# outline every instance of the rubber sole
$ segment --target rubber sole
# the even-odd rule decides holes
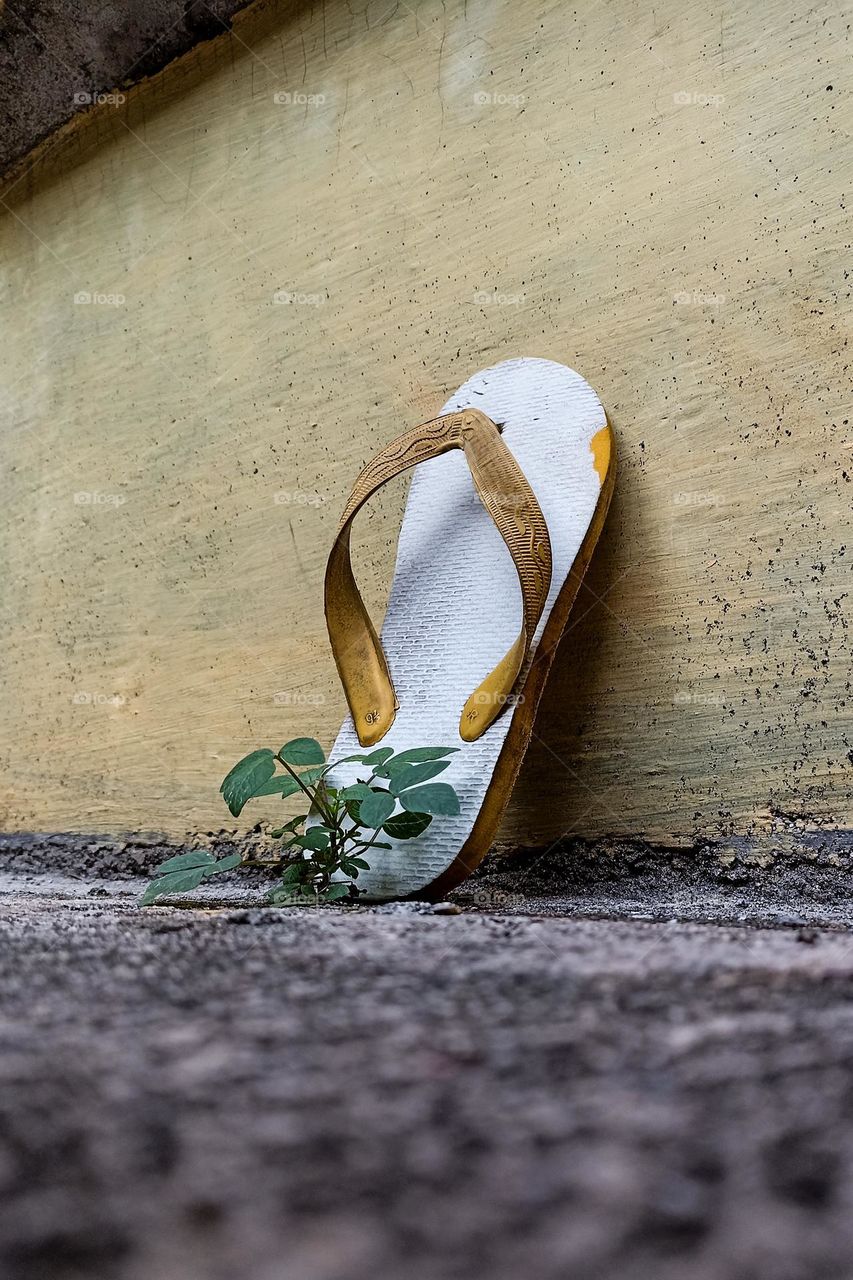
[[[588,528],[565,582],[558,595],[532,660],[528,674],[519,691],[519,702],[473,828],[454,861],[430,884],[409,895],[410,899],[438,901],[465,879],[480,864],[492,845],[510,798],[530,740],[539,703],[545,690],[557,647],[564,633],[576,598],[604,526],[615,484],[616,466],[615,437],[609,419],[602,431],[606,433],[606,468],[598,501]],[[604,462],[605,447],[595,449],[596,465]]]

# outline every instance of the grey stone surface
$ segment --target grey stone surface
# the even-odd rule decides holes
[[[7,876],[0,900],[0,1198],[0,1271],[23,1280],[101,1278],[177,1280],[387,1280],[482,1276],[494,1280],[590,1278],[802,1280],[847,1276],[853,1245],[853,940],[844,929],[724,927],[691,923],[551,918],[476,912],[440,916],[422,905],[318,913],[254,908],[139,911],[132,903],[142,884],[127,877],[65,881],[61,897],[34,872],[27,889]]]
[[[106,5],[88,4],[83,0],[17,0],[0,8],[0,175],[8,171],[38,144],[75,115],[91,107],[80,98],[121,90],[155,73],[200,42],[219,36],[229,29],[232,16],[248,4],[248,0],[132,0]]]

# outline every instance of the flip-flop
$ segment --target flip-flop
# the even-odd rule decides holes
[[[325,597],[330,640],[350,711],[328,758],[333,762],[380,743],[397,751],[417,747],[456,747],[442,780],[452,784],[460,799],[459,815],[437,817],[420,837],[399,842],[383,835],[392,848],[370,851],[370,870],[361,872],[358,887],[367,899],[443,896],[477,866],[492,844],[530,738],[536,708],[544,689],[555,651],[604,522],[616,475],[613,437],[604,408],[591,386],[575,371],[550,360],[523,358],[506,361],[473,376],[447,402],[438,418],[399,435],[361,471],[346,507],[327,566]],[[352,520],[380,485],[416,463],[399,537],[394,577],[380,640],[369,619],[352,575],[349,546]],[[329,782],[342,786],[354,783],[365,767],[347,762],[331,772]]]

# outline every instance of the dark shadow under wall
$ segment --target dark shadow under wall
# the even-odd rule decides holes
[[[624,497],[617,482],[608,518],[559,645],[534,724],[533,735],[518,778],[501,837],[521,847],[534,847],[569,833],[584,835],[582,816],[592,805],[607,806],[585,775],[589,771],[580,760],[587,736],[600,739],[602,732],[597,700],[608,684],[607,652],[618,651],[623,628],[618,618],[606,605],[607,596],[617,578]],[[539,813],[541,822],[535,831],[521,831],[512,818],[515,808],[520,813]],[[620,830],[614,818],[614,830]]]

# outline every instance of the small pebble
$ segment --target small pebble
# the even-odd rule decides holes
[[[442,915],[450,915],[461,914],[461,909],[456,903],[445,901],[434,904],[432,908],[433,914]]]

